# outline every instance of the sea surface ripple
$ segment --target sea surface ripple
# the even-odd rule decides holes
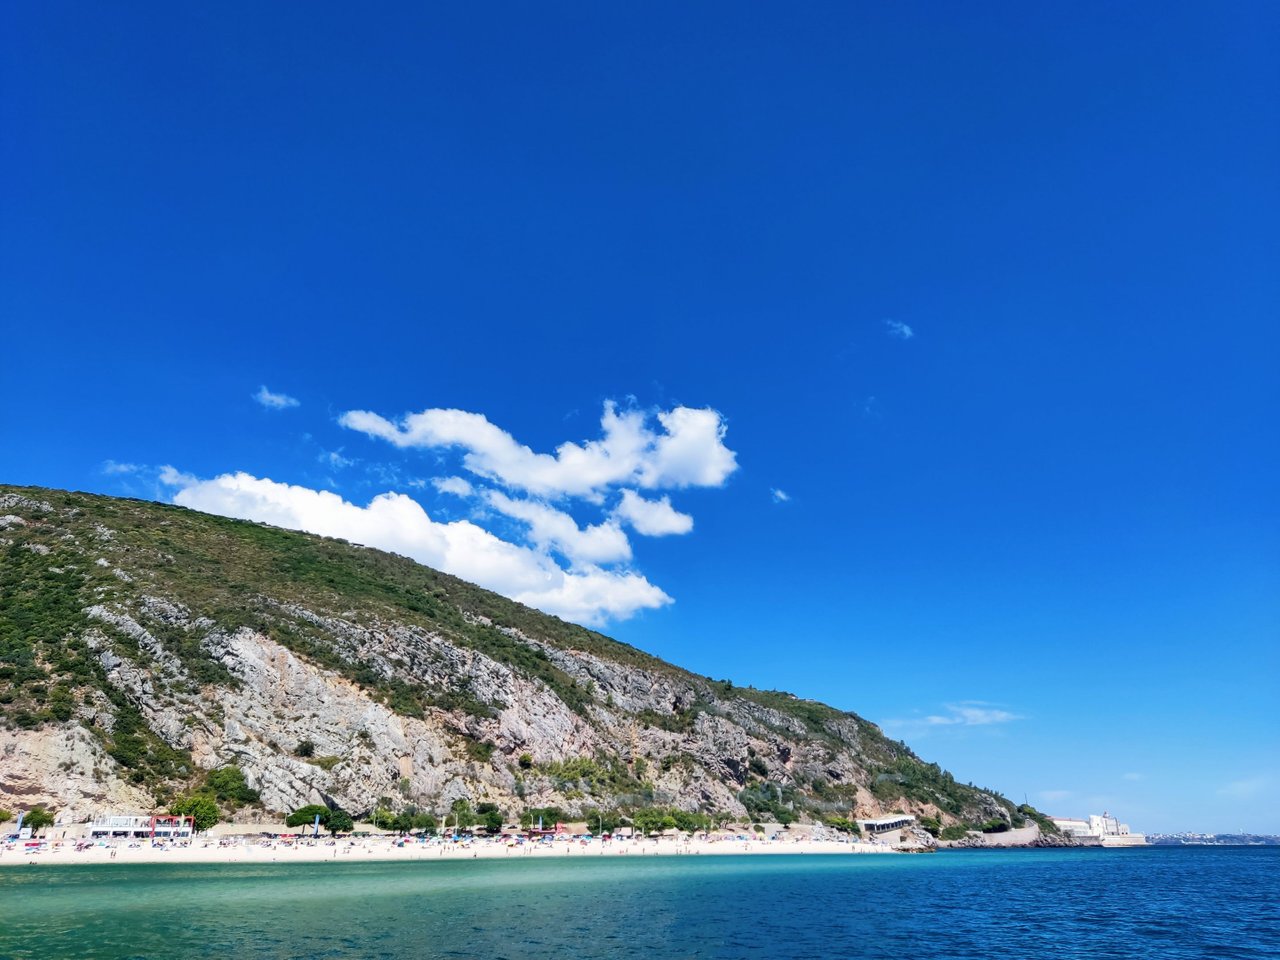
[[[583,958],[822,960],[829,958],[1056,958],[1280,958],[1280,848],[1149,848],[1126,850],[959,851],[926,856],[729,856],[349,864],[156,866],[138,865],[0,867],[0,958],[318,958],[502,958],[508,960]]]

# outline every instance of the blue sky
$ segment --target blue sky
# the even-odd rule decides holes
[[[1277,9],[1271,4],[973,5],[496,5],[488,8],[225,5],[210,9],[49,3],[8,7],[1,22],[0,307],[8,353],[0,383],[0,479],[150,497],[346,533],[452,567],[708,675],[790,690],[860,712],[961,776],[1063,815],[1112,810],[1140,829],[1280,830],[1280,610],[1278,242]]]

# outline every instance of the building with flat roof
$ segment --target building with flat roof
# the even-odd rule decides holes
[[[189,816],[121,814],[101,814],[90,820],[86,832],[87,836],[97,839],[125,838],[132,839],[188,839],[194,834],[194,818]]]
[[[872,835],[900,830],[915,824],[915,816],[903,814],[896,814],[879,818],[865,819],[858,819],[856,822],[863,832]]]

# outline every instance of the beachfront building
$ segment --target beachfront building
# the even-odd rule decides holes
[[[900,830],[912,826],[915,822],[915,816],[903,814],[895,814],[890,816],[868,819],[857,819],[857,824],[865,834],[874,835]]]
[[[194,818],[187,816],[116,814],[99,814],[88,823],[87,836],[96,839],[110,839],[115,838],[164,840],[177,839],[189,839],[194,831]]]

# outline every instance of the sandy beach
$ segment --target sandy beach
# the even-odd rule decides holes
[[[143,864],[170,863],[258,863],[455,860],[487,858],[562,858],[566,857],[813,854],[834,855],[895,853],[889,846],[872,842],[847,842],[807,839],[669,838],[634,840],[630,839],[566,838],[523,842],[499,839],[458,840],[379,837],[340,839],[244,838],[198,838],[188,843],[155,843],[145,840],[102,842],[53,841],[38,847],[13,842],[0,847],[0,868],[39,865],[130,863]]]

